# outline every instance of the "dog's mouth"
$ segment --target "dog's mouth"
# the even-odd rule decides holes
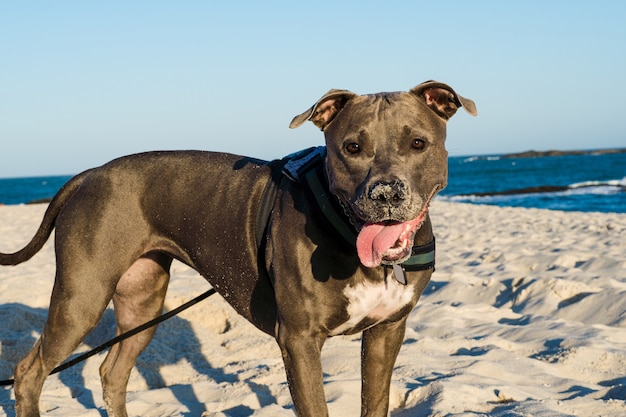
[[[376,267],[382,264],[394,264],[401,263],[407,260],[411,255],[414,238],[417,232],[423,224],[426,218],[430,201],[439,187],[437,187],[431,194],[425,203],[417,217],[411,220],[402,222],[396,221],[368,222],[364,224],[357,237],[356,245],[359,258],[363,265],[370,268]]]

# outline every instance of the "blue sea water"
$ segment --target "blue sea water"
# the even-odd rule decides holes
[[[528,207],[570,211],[596,212],[613,212],[626,213],[626,153],[619,154],[595,154],[555,156],[532,158],[506,158],[498,155],[453,157],[449,158],[449,182],[438,198],[443,200],[503,206]],[[0,204],[21,204],[51,198],[71,176],[0,179]]]
[[[41,200],[50,199],[72,176],[49,176],[46,177],[10,178],[0,179],[0,204],[8,204],[12,205],[29,203]]]
[[[442,200],[505,206],[535,208],[570,211],[626,213],[626,153],[612,154],[592,154],[570,155],[529,158],[507,158],[496,155],[490,156],[452,157],[449,161],[449,184],[440,194]]]

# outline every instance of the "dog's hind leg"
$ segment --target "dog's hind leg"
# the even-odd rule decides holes
[[[122,277],[118,283],[113,296],[118,335],[135,328],[155,318],[161,314],[169,278],[169,270],[172,260],[168,255],[157,253],[150,253],[138,259]],[[100,372],[103,389],[103,396],[109,416],[126,417],[126,389],[130,374],[137,358],[149,343],[157,329],[155,325],[127,339],[112,347],[100,368]]]
[[[111,280],[93,278],[87,286],[84,281],[86,277],[92,278],[94,273],[87,268],[58,268],[46,324],[38,341],[24,359],[17,364],[15,371],[15,384],[16,414],[20,417],[30,417],[39,416],[39,399],[45,379],[54,368],[71,354],[91,330],[96,326],[112,296],[114,288],[108,284]]]

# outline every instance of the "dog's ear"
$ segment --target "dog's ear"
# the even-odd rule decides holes
[[[346,90],[332,89],[322,97],[309,109],[303,113],[293,118],[293,119],[289,126],[291,128],[295,128],[300,126],[308,120],[312,121],[313,123],[323,131],[328,124],[334,119],[336,115],[345,105],[350,99],[356,96],[356,94]]]
[[[448,121],[456,112],[459,107],[463,107],[470,115],[477,116],[477,110],[474,102],[457,94],[452,88],[445,84],[430,80],[423,83],[410,90],[410,92],[416,95],[420,98],[424,100],[427,105],[440,116]]]

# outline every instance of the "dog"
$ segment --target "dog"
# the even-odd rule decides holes
[[[461,96],[446,84],[429,80],[406,92],[359,95],[346,90],[331,90],[306,111],[292,119],[291,129],[311,121],[324,132],[326,146],[310,149],[281,160],[268,162],[229,154],[198,151],[150,152],[123,157],[75,176],[52,198],[36,235],[23,249],[11,254],[0,254],[1,265],[15,265],[26,261],[39,251],[55,228],[56,273],[47,322],[37,343],[15,369],[16,412],[19,417],[39,416],[39,400],[44,380],[54,367],[68,357],[100,319],[108,304],[113,299],[118,335],[161,315],[173,258],[195,269],[242,315],[262,331],[273,336],[280,346],[295,410],[300,417],[329,416],[324,394],[320,352],[328,336],[362,333],[362,416],[387,416],[389,405],[389,390],[393,367],[404,338],[406,320],[431,277],[434,265],[434,240],[428,209],[433,196],[447,185],[446,121],[462,106],[472,116],[477,114],[474,102]],[[100,368],[104,399],[109,416],[126,417],[126,385],[135,360],[152,338],[156,328],[150,328],[112,347]]]

